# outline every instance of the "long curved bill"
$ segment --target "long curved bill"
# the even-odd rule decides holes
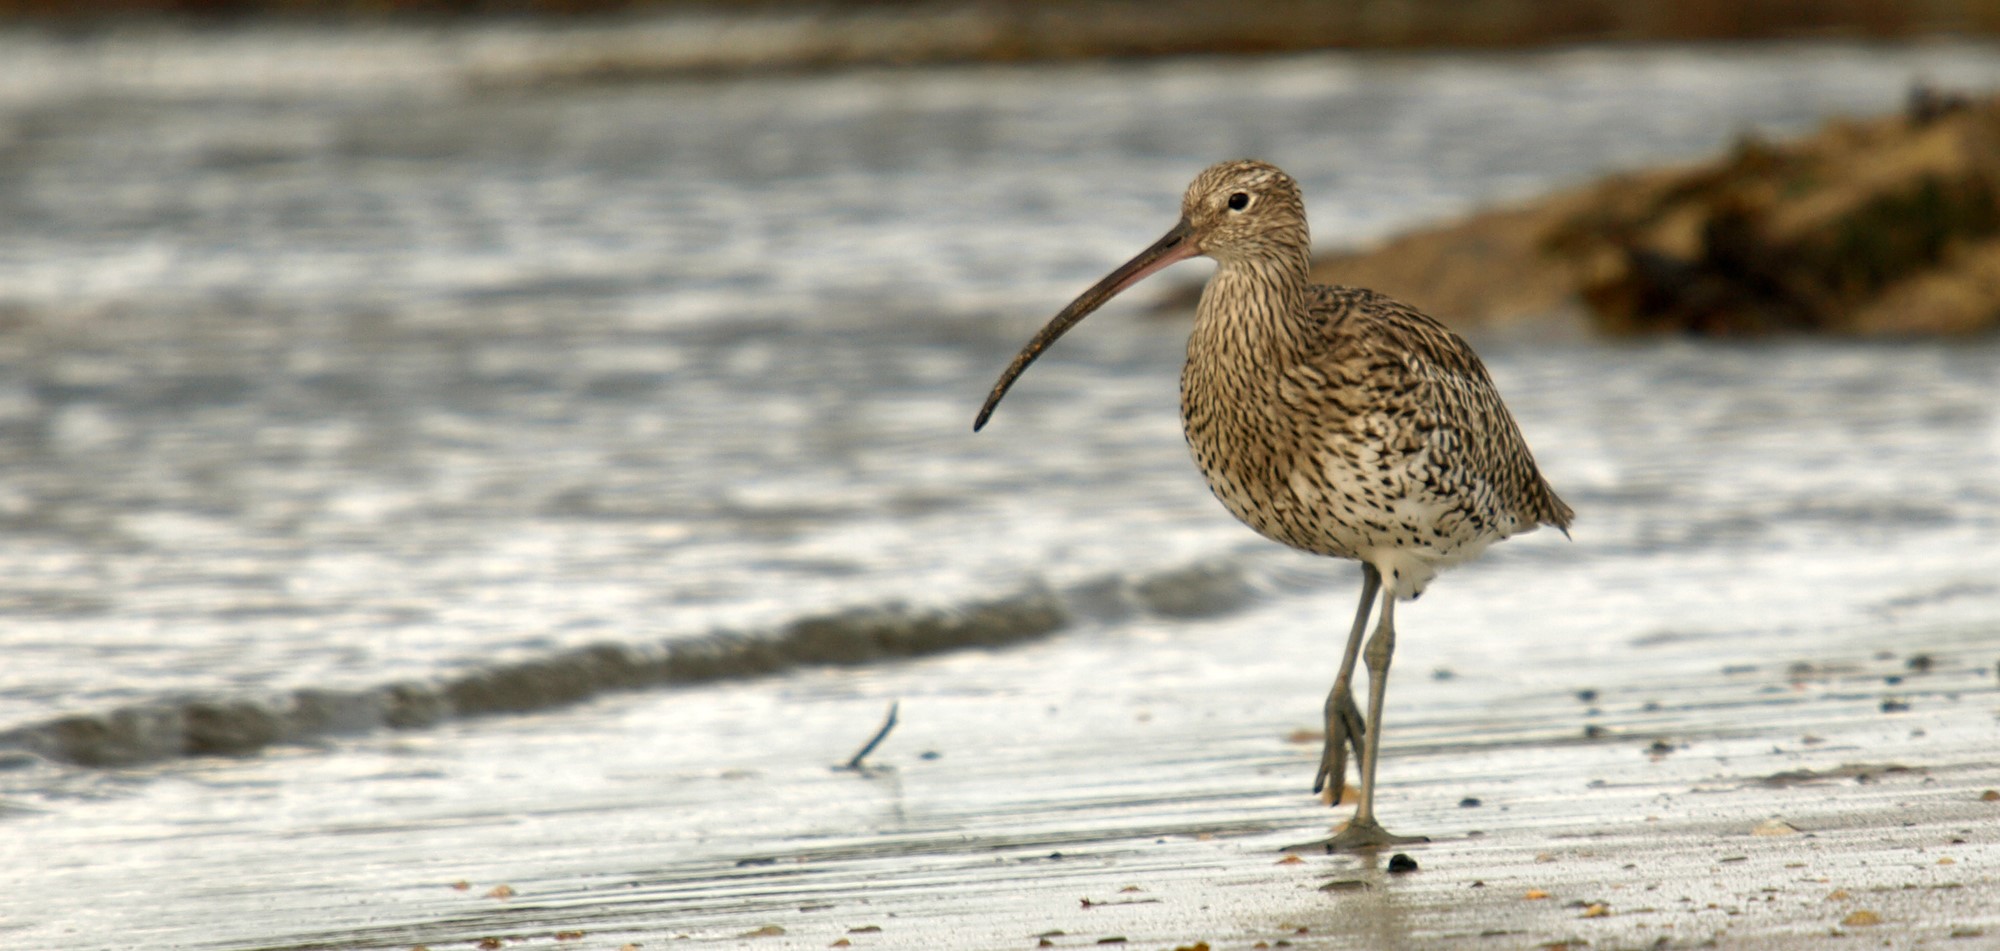
[[[998,404],[1017,379],[1035,359],[1066,332],[1114,296],[1148,276],[1174,263],[1198,255],[1198,248],[1190,239],[1192,228],[1184,217],[1164,236],[1138,255],[1105,277],[1062,310],[1018,353],[996,382],[977,417],[973,429],[977,432],[986,425]]]

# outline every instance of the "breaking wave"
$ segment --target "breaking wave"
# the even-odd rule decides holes
[[[502,714],[522,714],[572,705],[607,693],[656,689],[777,674],[812,666],[858,666],[976,647],[1001,647],[1047,636],[1084,619],[1110,620],[1142,613],[1171,618],[1208,617],[1237,611],[1252,601],[1255,589],[1235,562],[1207,562],[1136,578],[1102,578],[1058,591],[1041,584],[1006,596],[939,608],[920,608],[894,603],[805,616],[764,632],[719,632],[646,644],[598,643],[430,681],[402,681],[360,689],[299,688],[271,698],[205,697],[163,699],[33,723],[0,733],[0,750],[23,751],[53,761],[85,767],[121,767],[181,757],[253,755],[275,744],[300,744],[334,736],[426,728],[452,720]]]

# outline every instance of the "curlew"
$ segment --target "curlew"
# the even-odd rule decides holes
[[[1165,236],[1089,289],[1055,316],[1019,353],[998,379],[974,423],[978,431],[1022,372],[1064,333],[1120,291],[1175,262],[1205,254],[1218,264],[1200,298],[1182,375],[1181,410],[1191,452],[1213,493],[1233,515],[1270,539],[1310,553],[1358,560],[1364,574],[1359,604],[1325,708],[1325,744],[1313,787],[1341,803],[1350,747],[1358,759],[1359,799],[1354,816],[1325,846],[1329,849],[1370,849],[1427,839],[1390,834],[1375,818],[1374,798],[1386,681],[1395,644],[1395,602],[1416,598],[1439,571],[1471,559],[1495,541],[1549,524],[1566,532],[1573,513],[1542,477],[1524,439],[1481,362],[1464,340],[1423,313],[1370,290],[1310,283],[1308,229],[1300,188],[1290,176],[1263,161],[1222,162],[1203,171],[1184,192],[1181,219]],[[1370,677],[1366,720],[1351,695],[1356,657],[1364,656]],[[1380,613],[1363,655],[1362,639],[1379,592]]]

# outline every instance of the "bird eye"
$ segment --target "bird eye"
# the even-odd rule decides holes
[[[1247,193],[1241,192],[1237,192],[1230,196],[1227,203],[1230,210],[1240,211],[1247,207],[1251,198]]]

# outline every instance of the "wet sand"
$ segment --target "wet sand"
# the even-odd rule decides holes
[[[1181,696],[1118,697],[1125,723],[1054,713],[1091,748],[1047,751],[1086,793],[1048,800],[1043,784],[990,763],[975,764],[1009,801],[956,840],[947,828],[903,840],[882,828],[873,842],[824,846],[773,843],[688,888],[750,891],[691,920],[680,902],[662,899],[650,909],[673,935],[726,943],[775,925],[758,946],[825,947],[844,938],[856,946],[918,948],[1086,947],[1119,942],[1136,947],[1533,947],[1823,947],[1836,936],[1899,947],[1965,938],[1971,947],[2000,937],[2000,891],[1994,873],[2000,803],[1980,798],[1993,784],[1994,678],[1955,657],[1923,676],[1910,673],[1909,659],[1838,652],[1809,659],[1720,650],[1709,676],[1616,679],[1614,664],[1576,682],[1600,684],[1594,702],[1562,689],[1399,710],[1384,771],[1391,828],[1432,833],[1433,844],[1405,849],[1419,870],[1392,874],[1387,856],[1281,855],[1279,847],[1323,834],[1329,822],[1298,806],[1316,748],[1307,737],[1247,736],[1226,721],[1229,698],[1208,695],[1178,718],[1159,710]],[[946,808],[952,797],[911,796],[919,778],[830,776],[818,782],[879,787],[903,809]],[[1434,680],[1406,672],[1399,698],[1486,692],[1462,679]],[[1204,763],[1193,748],[1204,727],[1236,742],[1235,754]],[[980,755],[961,744],[935,765],[892,756],[904,772],[929,773]],[[1303,721],[1313,705],[1303,696],[1293,705]],[[863,868],[916,864],[877,875]],[[1158,743],[1168,750],[1119,756]]]
[[[171,781],[199,792],[150,815],[170,829],[215,816],[205,834],[178,833],[111,866],[49,869],[35,887],[144,895],[141,907],[108,906],[70,945],[253,948],[677,947],[989,949],[1120,946],[1142,948],[1650,947],[1817,948],[1842,935],[1867,945],[1985,947],[2000,936],[2000,802],[1990,801],[1997,708],[1991,586],[1969,583],[1878,598],[1872,624],[1771,623],[1752,638],[1664,628],[1616,642],[1570,638],[1571,623],[1551,616],[1548,641],[1488,654],[1453,643],[1452,627],[1476,621],[1534,631],[1532,605],[1487,606],[1509,573],[1461,572],[1405,611],[1379,806],[1391,829],[1431,834],[1431,844],[1405,848],[1418,870],[1392,874],[1388,858],[1280,851],[1325,834],[1347,811],[1317,807],[1305,790],[1318,749],[1311,731],[1351,578],[1330,566],[1292,579],[1328,589],[1215,620],[1141,617],[1003,650],[973,650],[874,668],[809,670],[753,682],[613,697],[559,713],[485,719],[325,755],[302,751],[180,769]],[[286,811],[274,785],[327,781],[349,769],[373,770],[367,799],[330,812]],[[1549,570],[1541,590],[1550,605],[1587,596],[1559,574],[1576,549],[1536,538],[1514,543]],[[52,824],[17,818],[17,848],[93,820],[121,836],[116,801]],[[900,722],[859,773],[835,769],[876,729],[890,700],[901,700]],[[252,854],[229,838],[284,840],[283,854]],[[1565,638],[1575,649],[1560,665],[1541,662]]]

